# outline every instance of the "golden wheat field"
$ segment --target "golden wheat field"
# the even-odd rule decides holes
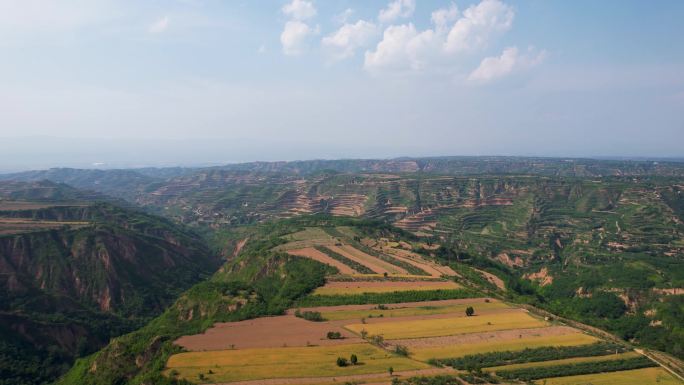
[[[547,346],[573,346],[589,344],[596,342],[597,338],[579,332],[570,334],[548,336],[528,337],[505,341],[495,340],[490,340],[485,342],[479,343],[457,344],[444,346],[437,346],[411,349],[413,359],[426,361],[432,358],[448,358],[461,357],[466,355],[500,351],[513,351],[522,350],[526,348],[535,348]]]
[[[459,304],[443,306],[400,307],[392,308],[394,306],[401,306],[399,305],[389,305],[387,310],[374,309],[364,310],[351,310],[331,311],[321,312],[324,318],[331,321],[338,320],[368,318],[381,316],[387,318],[443,314],[463,314],[468,306],[475,306],[477,312],[486,312],[492,310],[507,309],[511,307],[499,301],[490,301],[489,303],[465,304]]]
[[[392,354],[367,343],[346,345],[301,347],[268,348],[180,353],[172,356],[168,361],[166,374],[171,375],[172,371],[178,372],[178,377],[196,381],[201,373],[209,382],[221,382],[275,378],[317,377],[380,373],[385,373],[390,366],[396,371],[429,368],[426,364]],[[336,361],[338,357],[350,358],[353,353],[358,357],[360,364],[343,367],[337,366]]]
[[[352,324],[344,327],[360,335],[363,329],[370,335],[383,335],[385,339],[404,339],[445,336],[458,334],[473,333],[498,330],[543,327],[547,323],[535,318],[523,311],[499,314],[487,314],[470,317],[459,317],[378,323],[370,324]]]

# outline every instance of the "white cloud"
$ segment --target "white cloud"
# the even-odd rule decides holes
[[[286,22],[283,32],[281,33],[280,40],[283,48],[283,52],[287,55],[299,55],[305,50],[309,38],[317,32],[307,24],[296,20]]]
[[[378,34],[378,27],[373,23],[362,20],[360,20],[353,24],[345,24],[332,34],[327,36],[322,39],[322,45],[329,53],[333,60],[339,60],[352,57],[357,49],[368,46],[371,42]]]
[[[446,30],[451,23],[457,19],[458,15],[458,9],[454,3],[451,4],[449,8],[442,8],[432,12],[431,16],[431,20],[435,26],[438,31],[442,31]]]
[[[511,28],[514,15],[513,9],[499,0],[482,0],[480,3],[470,6],[461,15],[453,2],[447,7],[435,10],[431,16],[433,27],[420,31],[411,23],[402,25],[390,25],[385,29],[382,39],[374,50],[366,51],[364,66],[366,70],[397,69],[421,70],[431,67],[451,68],[452,72],[456,62],[463,54],[486,47],[493,38]],[[386,9],[395,9],[393,3]]]
[[[512,25],[514,16],[514,9],[498,0],[483,0],[479,4],[471,6],[463,12],[463,17],[457,20],[449,32],[444,47],[447,52],[461,52],[481,48],[486,46],[491,37],[495,35],[506,31],[510,29]]]
[[[169,26],[170,20],[168,16],[164,16],[153,23],[148,27],[148,31],[151,33],[156,34],[161,33],[167,30]]]
[[[433,12],[432,19],[435,29],[428,29],[419,32],[412,23],[401,25],[393,25],[386,28],[380,41],[374,51],[367,51],[365,55],[364,68],[370,71],[376,71],[384,68],[399,70],[420,70],[426,68],[428,64],[442,54],[442,47],[447,32],[446,24],[456,18],[458,12],[453,3],[449,8],[439,9]]]
[[[383,38],[378,44],[375,51],[367,51],[365,54],[364,69],[371,71],[375,71],[380,69],[409,70],[420,70],[424,68],[429,61],[435,51],[439,49],[439,41],[437,36],[433,30],[427,30],[422,32],[418,32],[413,24],[409,24],[389,26],[383,33]]]
[[[500,56],[490,57],[484,58],[479,66],[469,75],[468,80],[474,82],[483,83],[492,81],[510,74],[514,72],[531,68],[539,64],[544,60],[546,55],[545,51],[538,52],[531,46],[526,53],[520,53],[517,47],[509,47],[504,50]]]
[[[292,0],[292,2],[287,4],[282,7],[282,12],[289,17],[296,20],[306,20],[314,17],[317,13],[316,9],[312,2],[303,0]]]
[[[310,19],[316,16],[317,12],[312,2],[303,0],[291,0],[293,1],[282,7],[282,12],[291,19],[286,23],[280,36],[280,40],[282,45],[283,51],[286,55],[299,55],[307,48],[309,40],[311,36],[318,33],[317,29],[313,28],[303,21]]]
[[[395,0],[387,5],[387,7],[381,10],[378,16],[378,20],[382,23],[390,23],[400,18],[407,18],[411,16],[415,10],[415,0]]]
[[[346,9],[340,13],[334,16],[333,21],[338,24],[343,24],[347,23],[348,19],[353,15],[355,11],[351,8]]]

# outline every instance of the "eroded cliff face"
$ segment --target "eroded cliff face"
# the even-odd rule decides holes
[[[43,380],[52,380],[69,367],[75,357],[96,351],[114,337],[138,328],[152,317],[160,313],[182,292],[193,284],[213,273],[222,261],[211,253],[199,237],[163,219],[105,204],[80,207],[55,207],[14,213],[14,217],[64,221],[83,221],[78,226],[36,230],[0,236],[0,318],[0,371],[2,377],[15,378],[18,383],[39,383]],[[35,379],[36,375],[48,377]]]

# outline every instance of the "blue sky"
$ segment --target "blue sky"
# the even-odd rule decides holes
[[[459,1],[415,0],[358,1],[347,0],[227,1],[0,0],[0,138],[12,147],[0,157],[3,168],[102,163],[125,165],[222,162],[288,159],[441,155],[643,156],[684,156],[684,1],[521,1],[489,0]],[[49,148],[59,142],[60,150]]]

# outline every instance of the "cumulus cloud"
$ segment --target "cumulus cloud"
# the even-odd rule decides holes
[[[458,15],[458,9],[454,3],[451,4],[449,8],[443,8],[432,12],[431,17],[431,21],[435,26],[436,30],[441,31],[445,31],[451,23],[457,19]]]
[[[514,16],[514,9],[499,0],[482,0],[480,3],[470,6],[461,15],[455,4],[451,3],[448,7],[435,10],[431,15],[432,27],[419,32],[412,23],[400,25],[390,25],[385,29],[382,39],[374,49],[366,52],[364,65],[364,69],[376,71],[384,68],[391,69],[400,69],[421,70],[431,65],[452,65],[461,55],[485,48],[490,40],[511,28]],[[392,4],[386,9],[393,9]]]
[[[308,41],[311,36],[315,34],[315,30],[305,23],[295,20],[287,22],[282,33],[281,32],[280,40],[283,48],[283,52],[287,55],[292,55],[292,56],[301,54],[307,46]]]
[[[282,8],[282,12],[291,19],[286,23],[280,36],[280,40],[282,45],[283,51],[286,55],[299,55],[307,48],[310,37],[317,34],[317,29],[312,28],[309,24],[303,22],[315,16],[317,12],[312,2],[301,0],[292,0],[292,2],[287,4]]]
[[[479,4],[471,6],[463,12],[463,16],[457,20],[449,32],[443,48],[448,52],[461,52],[481,48],[487,45],[488,41],[495,35],[506,31],[510,29],[512,25],[514,17],[514,10],[509,6],[498,0],[483,0]]]
[[[367,51],[365,54],[364,69],[371,71],[376,71],[382,69],[407,70],[423,70],[434,57],[435,53],[439,51],[440,43],[439,37],[434,30],[429,29],[418,33],[413,23],[401,25],[394,25],[389,27],[384,31],[382,40],[378,44],[375,51]]]
[[[335,32],[327,36],[322,39],[322,44],[333,60],[340,60],[354,56],[356,50],[367,46],[375,39],[378,34],[378,27],[373,23],[362,20],[360,20],[353,24],[346,23]]]
[[[306,20],[312,18],[317,15],[317,11],[312,2],[303,0],[293,0],[292,2],[287,4],[282,7],[282,12],[287,16],[295,20]]]
[[[169,26],[170,21],[168,16],[164,16],[153,23],[148,27],[148,31],[151,33],[156,34],[161,33],[167,30]]]
[[[478,67],[469,75],[468,80],[472,82],[483,83],[489,82],[515,72],[531,68],[538,65],[544,60],[546,55],[545,51],[538,52],[532,47],[528,48],[527,52],[520,53],[517,47],[509,47],[504,50],[500,56],[490,57],[484,58]]]
[[[387,7],[381,10],[378,16],[378,20],[382,23],[390,23],[400,18],[407,18],[411,16],[415,10],[415,0],[395,0],[387,5]]]
[[[448,8],[439,9],[433,12],[431,19],[436,28],[418,31],[412,23],[400,25],[391,25],[384,30],[382,39],[376,46],[374,51],[367,51],[365,55],[364,68],[370,71],[376,71],[382,69],[409,70],[420,70],[426,67],[429,62],[440,55],[446,34],[446,24],[456,18],[458,12],[453,4]]]

